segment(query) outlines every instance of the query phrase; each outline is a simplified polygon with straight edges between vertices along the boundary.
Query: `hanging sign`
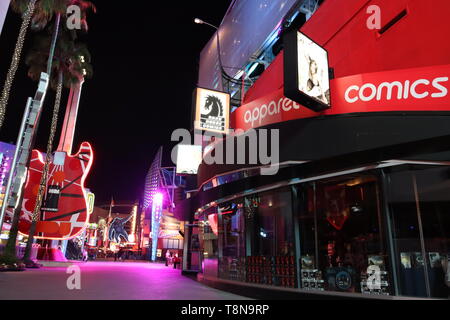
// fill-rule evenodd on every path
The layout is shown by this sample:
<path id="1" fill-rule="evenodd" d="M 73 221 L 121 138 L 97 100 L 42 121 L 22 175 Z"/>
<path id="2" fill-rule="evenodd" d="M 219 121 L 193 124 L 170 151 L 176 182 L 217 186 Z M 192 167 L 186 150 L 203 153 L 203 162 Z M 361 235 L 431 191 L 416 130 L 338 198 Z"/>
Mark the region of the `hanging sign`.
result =
<path id="1" fill-rule="evenodd" d="M 195 119 L 194 128 L 198 130 L 227 134 L 229 127 L 230 99 L 230 95 L 227 93 L 201 88 L 197 88 L 195 95 Z"/>
<path id="2" fill-rule="evenodd" d="M 330 95 L 330 85 L 328 56 L 327 51 L 298 30 L 287 34 L 284 39 L 284 95 L 289 98 L 316 112 L 322 111 L 330 108 L 331 104 Z"/>

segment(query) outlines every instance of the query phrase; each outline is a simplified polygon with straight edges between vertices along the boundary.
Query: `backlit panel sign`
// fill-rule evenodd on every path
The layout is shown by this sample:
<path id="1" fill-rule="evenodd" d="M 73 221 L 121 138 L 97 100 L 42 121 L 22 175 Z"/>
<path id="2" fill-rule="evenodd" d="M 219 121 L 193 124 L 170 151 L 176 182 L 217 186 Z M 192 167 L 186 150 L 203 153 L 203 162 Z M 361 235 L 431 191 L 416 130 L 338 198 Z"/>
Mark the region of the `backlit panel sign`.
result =
<path id="1" fill-rule="evenodd" d="M 197 174 L 198 168 L 202 161 L 202 147 L 199 145 L 181 145 L 181 144 L 177 146 L 177 161 L 176 174 Z"/>
<path id="2" fill-rule="evenodd" d="M 330 84 L 328 55 L 326 50 L 300 32 L 296 31 L 290 33 L 285 36 L 284 65 L 285 88 L 284 93 L 286 97 L 314 111 L 318 112 L 330 108 L 331 104 L 330 93 Z"/>
<path id="3" fill-rule="evenodd" d="M 229 127 L 230 97 L 228 93 L 201 88 L 197 88 L 195 95 L 195 117 L 194 128 L 198 130 L 227 134 Z"/>

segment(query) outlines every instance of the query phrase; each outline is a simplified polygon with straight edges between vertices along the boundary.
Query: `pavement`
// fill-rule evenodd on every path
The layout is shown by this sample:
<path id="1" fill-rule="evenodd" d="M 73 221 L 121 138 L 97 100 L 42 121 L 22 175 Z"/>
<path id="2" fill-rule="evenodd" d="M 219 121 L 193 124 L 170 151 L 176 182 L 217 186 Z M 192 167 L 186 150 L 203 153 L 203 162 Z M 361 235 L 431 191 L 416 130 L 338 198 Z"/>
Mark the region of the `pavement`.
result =
<path id="1" fill-rule="evenodd" d="M 247 300 L 248 298 L 211 288 L 204 285 L 190 278 L 181 275 L 181 271 L 172 267 L 167 267 L 163 264 L 144 262 L 106 262 L 90 261 L 83 263 L 69 263 L 62 265 L 47 266 L 39 269 L 28 269 L 22 272 L 0 272 L 0 300 L 13 300 L 17 299 L 34 300 L 163 300 Z M 71 266 L 75 266 L 74 270 L 79 270 L 79 289 L 76 288 L 78 284 L 75 277 L 78 273 L 70 270 Z"/>

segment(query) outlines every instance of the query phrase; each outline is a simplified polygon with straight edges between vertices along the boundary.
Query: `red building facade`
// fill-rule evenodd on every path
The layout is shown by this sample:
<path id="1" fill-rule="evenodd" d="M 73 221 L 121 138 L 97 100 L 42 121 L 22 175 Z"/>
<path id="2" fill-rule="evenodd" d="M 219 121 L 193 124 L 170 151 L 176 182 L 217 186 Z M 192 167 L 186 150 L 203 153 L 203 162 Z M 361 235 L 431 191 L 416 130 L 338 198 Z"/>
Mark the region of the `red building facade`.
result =
<path id="1" fill-rule="evenodd" d="M 275 286 L 286 288 L 289 293 L 357 297 L 416 297 L 447 298 L 449 282 L 450 224 L 450 180 L 449 112 L 450 108 L 450 44 L 444 40 L 450 35 L 450 24 L 446 18 L 450 3 L 444 0 L 429 2 L 414 0 L 324 0 L 308 21 L 300 13 L 290 27 L 277 33 L 281 43 L 285 32 L 299 30 L 328 51 L 331 73 L 331 108 L 321 112 L 315 112 L 284 97 L 284 50 L 273 50 L 274 56 L 270 63 L 245 93 L 231 114 L 231 128 L 236 129 L 275 129 L 279 131 L 279 169 L 277 175 L 265 176 L 261 174 L 262 163 L 250 165 L 228 164 L 200 165 L 198 177 L 199 191 L 183 203 L 182 210 L 199 223 L 203 279 L 212 285 L 230 284 L 265 289 Z M 377 6 L 381 15 L 381 29 L 368 28 L 371 6 Z M 226 15 L 236 14 L 235 2 Z M 228 135 L 222 143 L 237 137 Z M 234 20 L 227 16 L 223 21 Z"/>

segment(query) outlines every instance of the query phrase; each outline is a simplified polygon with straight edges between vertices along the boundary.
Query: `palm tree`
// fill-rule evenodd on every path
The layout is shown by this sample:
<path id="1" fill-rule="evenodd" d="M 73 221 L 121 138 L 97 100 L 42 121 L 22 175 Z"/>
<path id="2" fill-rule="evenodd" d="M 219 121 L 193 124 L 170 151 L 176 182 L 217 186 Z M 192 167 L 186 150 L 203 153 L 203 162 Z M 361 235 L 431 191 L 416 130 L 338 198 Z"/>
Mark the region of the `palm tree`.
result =
<path id="1" fill-rule="evenodd" d="M 3 124 L 10 92 L 15 75 L 17 71 L 27 31 L 33 16 L 35 10 L 36 0 L 12 0 L 11 5 L 14 11 L 21 13 L 23 17 L 22 22 L 11 62 L 6 78 L 5 82 L 0 99 L 0 131 Z"/>
<path id="2" fill-rule="evenodd" d="M 48 141 L 46 153 L 46 158 L 38 192 L 36 204 L 32 217 L 32 222 L 29 233 L 27 245 L 23 259 L 28 266 L 34 264 L 30 259 L 31 250 L 37 222 L 40 215 L 40 210 L 47 181 L 49 164 L 51 163 L 52 159 L 53 144 L 57 126 L 60 105 L 63 86 L 68 88 L 84 79 L 92 76 L 92 67 L 90 64 L 91 57 L 87 47 L 83 44 L 75 42 L 68 33 L 63 33 L 60 37 L 57 43 L 51 64 L 52 68 L 51 87 L 56 91 L 56 95 L 52 118 L 50 135 Z M 47 38 L 40 38 L 33 50 L 27 58 L 26 62 L 29 67 L 28 75 L 34 80 L 38 80 L 41 72 L 47 68 L 46 60 L 49 55 L 45 49 L 49 46 L 53 39 Z"/>
<path id="3" fill-rule="evenodd" d="M 47 52 L 46 69 L 41 66 L 46 62 L 41 60 L 46 56 L 42 53 L 39 58 L 41 62 L 34 61 L 33 65 L 39 66 L 41 72 L 45 72 L 51 76 L 54 52 L 60 29 L 61 16 L 65 13 L 69 5 L 78 5 L 81 10 L 81 24 L 82 30 L 87 32 L 88 28 L 87 19 L 86 19 L 88 9 L 96 13 L 96 8 L 91 2 L 83 0 L 40 0 L 37 4 L 35 0 L 33 1 L 35 12 L 31 22 L 32 29 L 38 31 L 43 29 L 55 15 L 55 22 L 53 26 L 53 32 L 50 42 L 48 37 L 39 44 L 39 53 Z M 15 209 L 8 241 L 2 257 L 0 255 L 0 260 L 4 260 L 8 262 L 14 261 L 16 256 L 16 241 L 18 233 L 19 216 L 21 211 L 22 201 L 19 201 L 18 207 Z M 33 0 L 13 0 L 17 11 L 23 10 L 24 4 L 29 1 Z M 74 39 L 76 38 L 76 32 L 62 29 Z M 3 114 L 0 113 L 0 130 L 3 121 L 5 109 L 3 109 Z M 35 74 L 30 66 L 29 74 L 35 77 L 36 73 Z M 53 88 L 55 83 L 54 77 L 52 77 Z M 54 105 L 58 104 L 58 111 L 60 102 L 56 101 Z M 89 72 L 89 67 L 87 67 L 85 72 Z M 30 256 L 27 250 L 25 255 Z M 68 76 L 65 81 L 70 81 Z M 35 205 L 40 207 L 40 202 Z M 4 105 L 6 109 L 6 101 Z M 41 46 L 45 44 L 45 47 Z"/>
<path id="4" fill-rule="evenodd" d="M 68 6 L 73 5 L 79 6 L 81 10 L 81 27 L 83 31 L 88 31 L 87 16 L 89 10 L 96 12 L 96 8 L 93 2 L 81 0 L 12 0 L 11 5 L 13 10 L 23 16 L 22 23 L 9 69 L 6 78 L 0 99 L 0 131 L 4 121 L 8 101 L 13 81 L 18 68 L 27 30 L 31 22 L 31 28 L 36 31 L 43 30 L 55 14 L 55 19 L 54 42 L 55 43 L 59 28 L 61 16 L 65 14 Z M 50 50 L 54 50 L 54 44 Z M 47 70 L 51 70 L 51 65 Z M 48 61 L 53 61 L 50 59 L 51 54 Z"/>

